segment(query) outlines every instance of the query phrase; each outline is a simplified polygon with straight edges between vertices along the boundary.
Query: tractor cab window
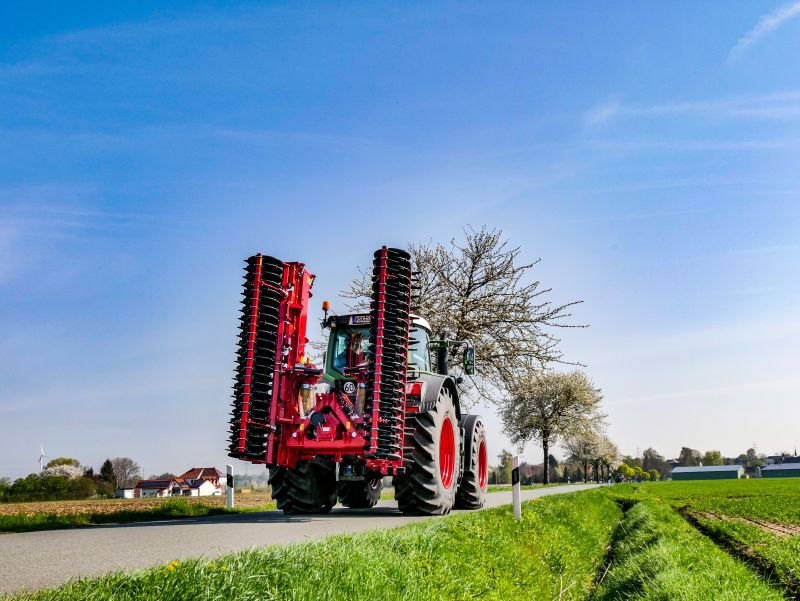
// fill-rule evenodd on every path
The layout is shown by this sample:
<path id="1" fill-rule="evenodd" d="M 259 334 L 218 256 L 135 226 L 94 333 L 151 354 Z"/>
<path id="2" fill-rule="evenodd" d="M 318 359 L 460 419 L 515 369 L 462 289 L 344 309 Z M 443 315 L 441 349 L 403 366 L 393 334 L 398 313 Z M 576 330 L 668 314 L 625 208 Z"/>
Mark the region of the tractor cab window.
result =
<path id="1" fill-rule="evenodd" d="M 408 360 L 410 369 L 416 369 L 420 371 L 428 372 L 432 371 L 431 369 L 430 354 L 428 348 L 429 339 L 427 330 L 411 326 L 410 335 L 410 344 Z"/>
<path id="2" fill-rule="evenodd" d="M 336 329 L 333 348 L 332 367 L 339 372 L 343 373 L 344 368 L 356 367 L 367 359 L 367 353 L 370 340 L 369 329 Z"/>

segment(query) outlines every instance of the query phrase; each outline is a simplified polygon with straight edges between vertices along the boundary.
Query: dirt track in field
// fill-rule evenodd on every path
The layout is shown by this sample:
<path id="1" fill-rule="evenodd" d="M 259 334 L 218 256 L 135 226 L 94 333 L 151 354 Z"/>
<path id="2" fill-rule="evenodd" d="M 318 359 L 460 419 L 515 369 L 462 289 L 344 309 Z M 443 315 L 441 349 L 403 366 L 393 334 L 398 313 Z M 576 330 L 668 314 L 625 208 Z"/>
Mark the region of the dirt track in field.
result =
<path id="1" fill-rule="evenodd" d="M 695 517 L 710 520 L 733 521 L 751 524 L 758 527 L 767 532 L 780 537 L 797 535 L 800 534 L 800 525 L 794 524 L 786 524 L 762 520 L 746 517 L 737 517 L 724 515 L 706 511 L 690 511 L 689 513 Z"/>

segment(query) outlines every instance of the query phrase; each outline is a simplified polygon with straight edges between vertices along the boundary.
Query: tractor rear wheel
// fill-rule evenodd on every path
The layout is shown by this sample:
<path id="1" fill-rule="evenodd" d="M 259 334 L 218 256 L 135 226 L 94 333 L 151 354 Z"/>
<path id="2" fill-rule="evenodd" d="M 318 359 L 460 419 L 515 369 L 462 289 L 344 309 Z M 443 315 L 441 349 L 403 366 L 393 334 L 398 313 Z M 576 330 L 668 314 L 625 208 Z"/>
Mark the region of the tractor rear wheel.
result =
<path id="1" fill-rule="evenodd" d="M 309 461 L 299 461 L 295 469 L 291 469 L 280 467 L 269 469 L 269 483 L 271 487 L 271 495 L 277 504 L 277 508 L 283 510 L 287 514 L 297 514 L 328 513 L 335 506 L 337 498 L 337 491 L 335 471 L 335 464 L 327 459 L 317 459 Z"/>
<path id="2" fill-rule="evenodd" d="M 400 511 L 407 514 L 428 515 L 440 515 L 449 513 L 453 506 L 455 500 L 460 459 L 459 454 L 459 430 L 452 393 L 447 387 L 442 386 L 435 407 L 429 411 L 415 415 L 408 420 L 406 447 L 406 457 L 412 461 L 406 465 L 406 473 L 395 478 L 395 495 Z"/>
<path id="3" fill-rule="evenodd" d="M 485 428 L 480 417 L 476 415 L 466 415 L 462 420 L 461 425 L 464 430 L 464 472 L 457 492 L 455 506 L 460 509 L 480 509 L 484 505 L 486 497 L 488 480 L 488 468 L 486 438 Z"/>
<path id="4" fill-rule="evenodd" d="M 351 508 L 369 508 L 375 506 L 380 498 L 383 485 L 381 477 L 359 481 L 340 481 L 338 485 L 338 498 L 342 505 Z"/>

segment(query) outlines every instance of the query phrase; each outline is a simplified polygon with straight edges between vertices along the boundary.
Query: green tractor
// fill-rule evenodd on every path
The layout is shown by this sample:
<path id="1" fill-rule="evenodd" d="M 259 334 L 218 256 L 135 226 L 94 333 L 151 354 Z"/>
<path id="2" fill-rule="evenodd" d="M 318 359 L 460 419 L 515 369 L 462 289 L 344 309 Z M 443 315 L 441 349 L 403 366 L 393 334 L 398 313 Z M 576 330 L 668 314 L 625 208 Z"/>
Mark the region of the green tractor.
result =
<path id="1" fill-rule="evenodd" d="M 448 375 L 449 354 L 451 350 L 466 346 L 463 357 L 465 374 L 474 374 L 474 353 L 472 345 L 445 340 L 432 340 L 431 326 L 424 318 L 412 314 L 407 358 L 408 372 L 404 456 L 406 470 L 393 478 L 396 499 L 401 512 L 417 514 L 441 514 L 449 512 L 451 508 L 478 509 L 484 505 L 487 485 L 488 470 L 485 428 L 480 416 L 462 413 L 456 379 Z M 370 345 L 369 314 L 354 314 L 327 318 L 324 323 L 330 330 L 325 358 L 324 382 L 351 398 L 357 412 L 364 412 L 366 385 L 352 375 L 368 361 Z M 339 467 L 338 499 L 346 507 L 365 507 L 374 505 L 380 495 L 382 479 L 379 474 L 370 473 L 361 457 L 345 457 Z"/>

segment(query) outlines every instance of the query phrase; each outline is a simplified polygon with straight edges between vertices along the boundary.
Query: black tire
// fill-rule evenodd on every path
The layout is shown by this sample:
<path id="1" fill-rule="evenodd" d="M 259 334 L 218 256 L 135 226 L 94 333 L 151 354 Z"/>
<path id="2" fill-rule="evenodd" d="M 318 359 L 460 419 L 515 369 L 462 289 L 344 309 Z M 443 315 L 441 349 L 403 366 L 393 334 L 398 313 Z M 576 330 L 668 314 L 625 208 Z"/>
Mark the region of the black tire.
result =
<path id="1" fill-rule="evenodd" d="M 462 418 L 461 426 L 464 430 L 464 469 L 462 478 L 457 491 L 455 508 L 473 510 L 482 508 L 485 504 L 487 489 L 487 466 L 486 432 L 480 416 L 474 415 L 467 415 Z M 481 472 L 481 461 L 483 465 L 483 475 Z M 484 478 L 481 483 L 481 474 Z"/>
<path id="2" fill-rule="evenodd" d="M 449 513 L 455 501 L 460 459 L 459 454 L 459 431 L 455 408 L 451 392 L 444 385 L 440 390 L 436 405 L 432 410 L 417 415 L 410 419 L 406 437 L 411 436 L 411 440 L 405 440 L 406 473 L 395 478 L 395 495 L 400 511 L 406 514 L 423 515 L 441 515 Z M 452 470 L 445 470 L 450 476 L 448 483 L 443 478 L 440 463 L 440 451 L 443 429 L 448 419 L 454 435 L 454 463 Z"/>
<path id="3" fill-rule="evenodd" d="M 325 459 L 317 459 L 310 461 L 299 461 L 295 470 L 281 467 L 269 469 L 269 483 L 271 487 L 271 495 L 277 504 L 277 508 L 283 510 L 287 514 L 299 514 L 328 513 L 335 506 L 337 498 L 337 489 L 334 463 Z"/>
<path id="4" fill-rule="evenodd" d="M 376 505 L 380 498 L 383 487 L 383 483 L 381 478 L 375 478 L 359 481 L 340 481 L 338 485 L 338 498 L 342 505 L 353 509 L 360 508 L 370 508 Z"/>

